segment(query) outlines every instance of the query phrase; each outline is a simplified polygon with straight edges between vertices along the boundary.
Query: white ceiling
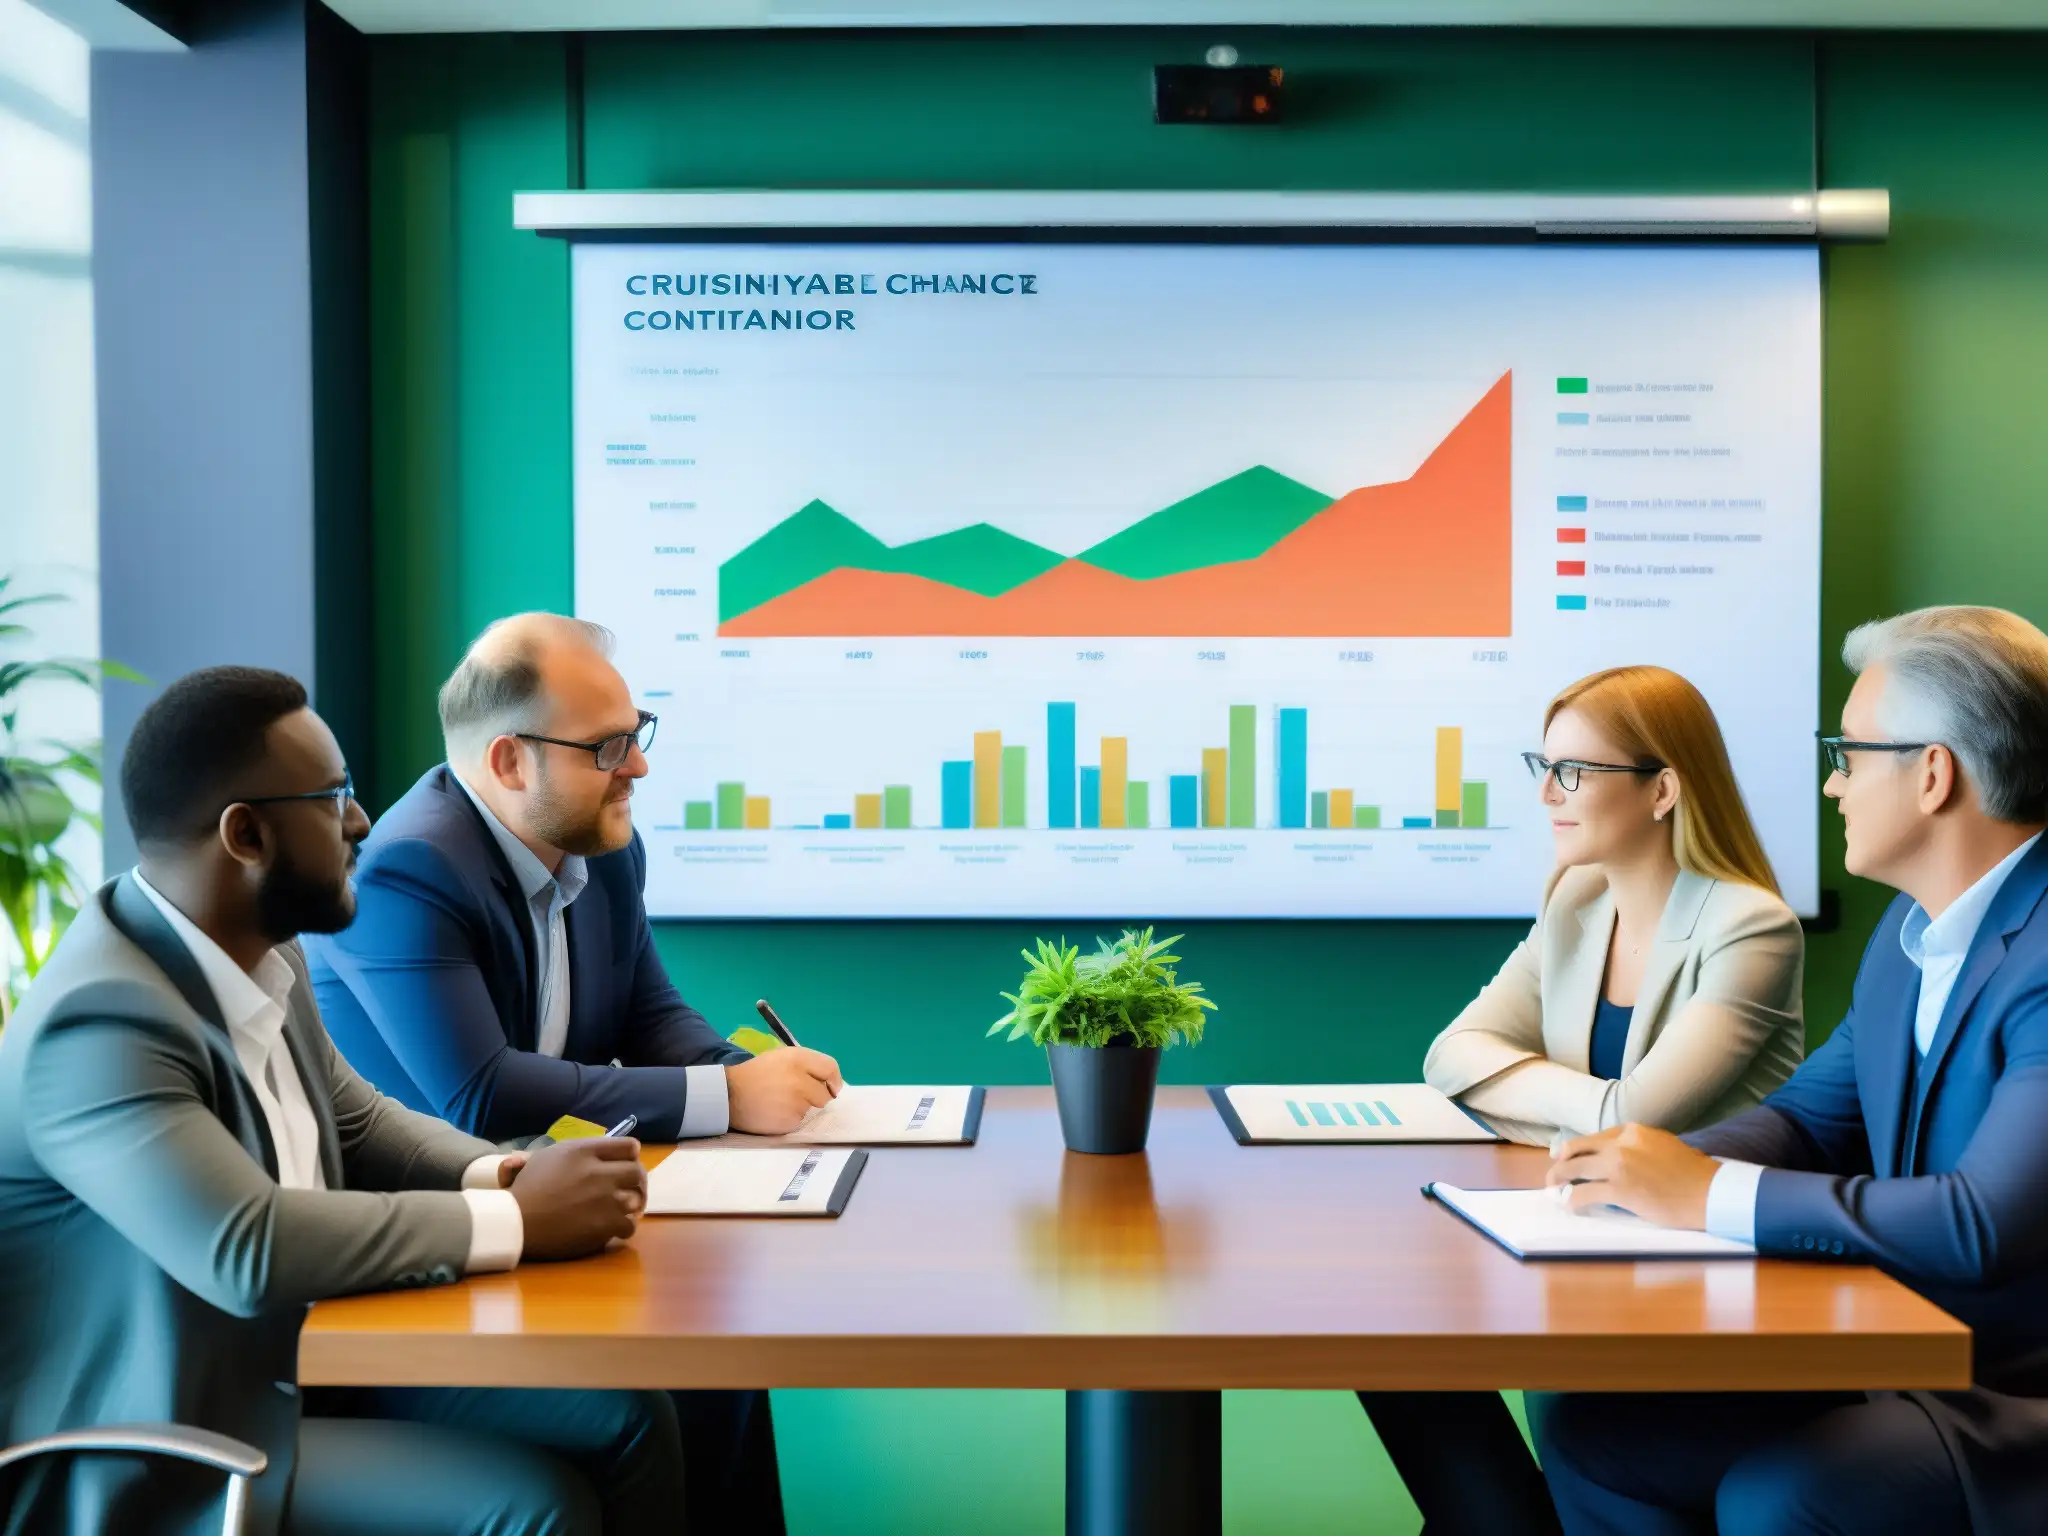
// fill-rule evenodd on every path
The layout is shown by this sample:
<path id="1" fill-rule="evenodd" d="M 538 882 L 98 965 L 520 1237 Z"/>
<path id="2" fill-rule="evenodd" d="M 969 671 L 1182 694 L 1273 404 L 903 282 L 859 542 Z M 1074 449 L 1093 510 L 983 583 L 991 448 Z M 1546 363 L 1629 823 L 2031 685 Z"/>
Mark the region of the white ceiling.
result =
<path id="1" fill-rule="evenodd" d="M 361 31 L 398 33 L 726 28 L 1151 25 L 1508 25 L 1839 28 L 2032 28 L 2048 26 L 2048 0 L 325 0 Z"/>
<path id="2" fill-rule="evenodd" d="M 144 51 L 180 51 L 184 45 L 120 0 L 29 0 L 32 5 L 53 18 L 92 47 Z"/>

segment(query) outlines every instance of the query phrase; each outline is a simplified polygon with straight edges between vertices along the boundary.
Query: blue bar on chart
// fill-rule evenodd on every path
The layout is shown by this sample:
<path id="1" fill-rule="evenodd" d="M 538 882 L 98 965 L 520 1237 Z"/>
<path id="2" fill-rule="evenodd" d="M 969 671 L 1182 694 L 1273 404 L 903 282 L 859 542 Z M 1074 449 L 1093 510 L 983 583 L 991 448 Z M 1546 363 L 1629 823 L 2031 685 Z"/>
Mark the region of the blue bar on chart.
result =
<path id="1" fill-rule="evenodd" d="M 1079 769 L 1079 814 L 1080 826 L 1085 829 L 1095 829 L 1100 827 L 1101 791 L 1101 769 L 1096 766 L 1086 766 Z"/>
<path id="2" fill-rule="evenodd" d="M 1307 710 L 1303 708 L 1282 708 L 1277 711 L 1277 748 L 1276 752 L 1278 796 L 1277 823 L 1281 828 L 1307 828 L 1309 801 L 1307 782 Z"/>
<path id="3" fill-rule="evenodd" d="M 1199 799 L 1200 775 L 1174 775 L 1169 777 L 1169 821 L 1172 828 L 1197 828 L 1199 824 Z"/>
<path id="4" fill-rule="evenodd" d="M 1409 816 L 1402 818 L 1401 826 L 1405 829 L 1422 829 L 1434 827 L 1434 818 L 1425 816 L 1421 817 Z"/>
<path id="5" fill-rule="evenodd" d="M 1556 606 L 1558 610 L 1569 611 L 1583 611 L 1587 609 L 1587 597 L 1582 594 L 1557 594 L 1556 599 Z"/>
<path id="6" fill-rule="evenodd" d="M 1047 746 L 1048 826 L 1052 828 L 1072 828 L 1076 826 L 1076 706 L 1071 702 L 1052 702 L 1047 705 Z"/>
<path id="7" fill-rule="evenodd" d="M 841 813 L 837 814 L 827 813 L 822 817 L 822 829 L 827 830 L 850 830 L 852 826 L 852 818 L 850 814 Z"/>
<path id="8" fill-rule="evenodd" d="M 1561 426 L 1584 426 L 1589 424 L 1590 418 L 1588 412 L 1557 412 L 1557 423 Z"/>
<path id="9" fill-rule="evenodd" d="M 1556 500 L 1556 510 L 1562 512 L 1583 513 L 1588 510 L 1588 498 L 1584 495 L 1557 495 Z"/>
<path id="10" fill-rule="evenodd" d="M 942 827 L 949 830 L 970 828 L 973 821 L 973 760 L 958 760 L 942 762 Z"/>

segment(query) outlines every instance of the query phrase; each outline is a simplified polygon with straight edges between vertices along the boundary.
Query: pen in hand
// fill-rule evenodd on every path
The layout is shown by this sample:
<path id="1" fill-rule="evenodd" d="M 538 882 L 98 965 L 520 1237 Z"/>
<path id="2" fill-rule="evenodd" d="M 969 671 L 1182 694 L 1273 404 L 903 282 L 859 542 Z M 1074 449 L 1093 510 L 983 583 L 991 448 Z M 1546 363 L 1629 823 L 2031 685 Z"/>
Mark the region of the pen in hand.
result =
<path id="1" fill-rule="evenodd" d="M 762 999 L 755 1004 L 757 1011 L 773 1033 L 784 1046 L 796 1048 L 799 1044 L 793 1034 L 766 1000 Z"/>
<path id="2" fill-rule="evenodd" d="M 1563 1183 L 1551 1186 L 1551 1194 L 1558 1205 L 1568 1205 L 1572 1188 L 1589 1180 L 1574 1178 Z M 1549 1150 L 1553 1163 L 1557 1161 L 1560 1153 L 1565 1145 L 1574 1138 L 1561 1129 L 1554 1132 L 1549 1144 Z"/>
<path id="3" fill-rule="evenodd" d="M 758 1013 L 784 1047 L 801 1048 L 793 1033 L 765 999 L 759 999 L 755 1005 Z M 844 1087 L 843 1080 L 835 1079 L 827 1083 L 827 1092 L 835 1098 Z M 804 1113 L 806 1119 L 820 1107 L 814 1105 Z"/>
<path id="4" fill-rule="evenodd" d="M 637 1128 L 638 1122 L 637 1114 L 628 1114 L 625 1118 L 609 1129 L 605 1134 L 610 1138 L 619 1138 L 631 1136 Z"/>

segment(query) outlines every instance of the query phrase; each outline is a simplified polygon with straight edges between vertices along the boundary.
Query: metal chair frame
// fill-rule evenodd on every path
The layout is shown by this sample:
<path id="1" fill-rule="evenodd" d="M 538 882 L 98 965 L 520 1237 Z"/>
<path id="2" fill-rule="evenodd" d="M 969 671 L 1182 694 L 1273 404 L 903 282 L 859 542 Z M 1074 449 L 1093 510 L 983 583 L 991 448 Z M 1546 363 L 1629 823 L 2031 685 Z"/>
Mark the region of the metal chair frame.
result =
<path id="1" fill-rule="evenodd" d="M 161 1423 L 121 1425 L 70 1430 L 0 1449 L 0 1470 L 46 1455 L 100 1452 L 165 1456 L 210 1467 L 227 1475 L 222 1536 L 243 1536 L 250 1480 L 266 1469 L 268 1456 L 261 1450 L 225 1435 L 185 1425 Z"/>

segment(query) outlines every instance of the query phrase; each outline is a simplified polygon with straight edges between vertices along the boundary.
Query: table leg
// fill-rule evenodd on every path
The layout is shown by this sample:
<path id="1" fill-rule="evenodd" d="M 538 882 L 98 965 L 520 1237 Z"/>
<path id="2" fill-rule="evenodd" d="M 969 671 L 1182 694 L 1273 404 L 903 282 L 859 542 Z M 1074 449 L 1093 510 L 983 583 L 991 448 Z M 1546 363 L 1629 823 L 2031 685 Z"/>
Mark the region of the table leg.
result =
<path id="1" fill-rule="evenodd" d="M 1219 1392 L 1102 1391 L 1069 1391 L 1066 1396 L 1066 1534 L 1073 1536 L 1216 1536 L 1221 1532 L 1221 1397 Z"/>

